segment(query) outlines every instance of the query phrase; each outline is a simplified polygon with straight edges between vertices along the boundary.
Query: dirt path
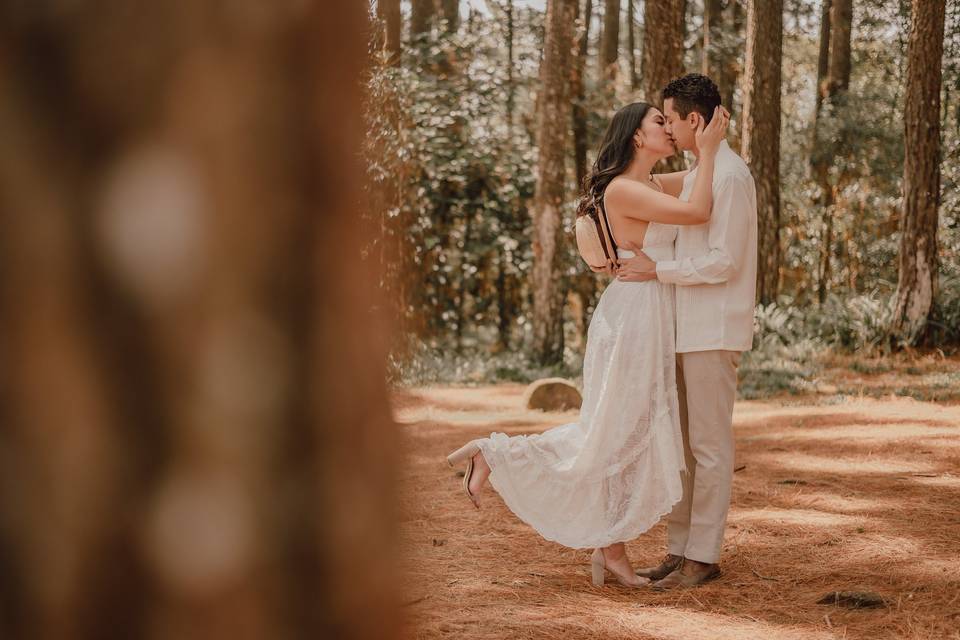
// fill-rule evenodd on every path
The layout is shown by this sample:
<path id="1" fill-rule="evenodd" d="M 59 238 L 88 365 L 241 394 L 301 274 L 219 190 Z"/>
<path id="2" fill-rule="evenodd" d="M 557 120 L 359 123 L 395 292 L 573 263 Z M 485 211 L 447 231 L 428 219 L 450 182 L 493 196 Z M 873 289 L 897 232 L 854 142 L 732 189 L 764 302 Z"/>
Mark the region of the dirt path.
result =
<path id="1" fill-rule="evenodd" d="M 736 409 L 737 466 L 746 465 L 736 476 L 722 563 L 724 577 L 696 590 L 663 593 L 589 584 L 588 554 L 545 541 L 508 511 L 493 489 L 485 488 L 479 512 L 459 492 L 459 477 L 445 464 L 444 455 L 469 439 L 498 431 L 510 434 L 531 433 L 576 419 L 576 413 L 546 414 L 521 409 L 522 385 L 502 385 L 480 388 L 436 388 L 399 391 L 395 399 L 396 416 L 406 437 L 406 461 L 402 492 L 402 542 L 407 569 L 403 590 L 412 638 L 657 638 L 678 640 L 879 638 L 960 639 L 960 406 L 942 406 L 905 399 L 840 401 L 828 405 L 770 402 L 739 402 Z M 826 592 L 858 589 L 879 593 L 891 604 L 883 609 L 851 610 L 815 603 Z M 627 546 L 636 566 L 657 561 L 666 548 L 663 523 Z"/>

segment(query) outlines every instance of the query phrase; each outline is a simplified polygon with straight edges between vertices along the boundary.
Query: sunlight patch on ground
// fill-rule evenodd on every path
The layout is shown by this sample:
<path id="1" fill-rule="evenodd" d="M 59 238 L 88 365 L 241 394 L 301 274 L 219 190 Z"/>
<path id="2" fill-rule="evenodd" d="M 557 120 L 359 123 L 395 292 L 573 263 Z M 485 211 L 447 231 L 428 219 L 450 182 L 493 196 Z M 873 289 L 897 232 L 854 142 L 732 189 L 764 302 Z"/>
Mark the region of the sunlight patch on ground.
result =
<path id="1" fill-rule="evenodd" d="M 937 469 L 932 465 L 922 462 L 903 460 L 893 460 L 889 458 L 865 459 L 856 459 L 822 456 L 795 452 L 787 456 L 768 454 L 758 454 L 753 458 L 772 467 L 817 473 L 854 474 L 870 474 L 889 475 L 909 473 L 931 473 Z"/>
<path id="2" fill-rule="evenodd" d="M 744 523 L 765 524 L 785 524 L 809 527 L 860 526 L 865 522 L 865 518 L 841 514 L 834 514 L 805 509 L 785 509 L 761 508 L 759 509 L 735 509 L 730 512 L 727 522 L 740 524 Z"/>
<path id="3" fill-rule="evenodd" d="M 942 436 L 955 436 L 959 433 L 956 427 L 939 427 L 914 423 L 874 424 L 857 424 L 853 421 L 850 425 L 813 427 L 800 426 L 763 433 L 753 434 L 740 438 L 745 441 L 756 440 L 764 440 L 775 441 L 786 440 L 829 441 L 834 442 L 842 439 L 864 441 L 886 441 L 910 438 Z"/>
<path id="4" fill-rule="evenodd" d="M 761 621 L 713 613 L 692 611 L 670 607 L 639 607 L 631 610 L 620 607 L 609 607 L 602 611 L 603 617 L 613 619 L 625 630 L 634 632 L 641 637 L 648 635 L 665 640 L 742 640 L 746 638 L 769 640 L 832 640 L 837 636 L 826 631 L 785 627 Z"/>
<path id="5" fill-rule="evenodd" d="M 793 501 L 794 505 L 801 508 L 814 508 L 823 509 L 834 512 L 857 514 L 861 511 L 866 513 L 899 508 L 900 504 L 897 500 L 877 498 L 858 498 L 833 494 L 825 494 L 809 493 L 797 496 Z"/>
<path id="6" fill-rule="evenodd" d="M 913 476 L 909 477 L 909 481 L 918 484 L 935 487 L 960 488 L 960 476 L 956 476 L 947 474 L 930 477 L 918 476 Z"/>

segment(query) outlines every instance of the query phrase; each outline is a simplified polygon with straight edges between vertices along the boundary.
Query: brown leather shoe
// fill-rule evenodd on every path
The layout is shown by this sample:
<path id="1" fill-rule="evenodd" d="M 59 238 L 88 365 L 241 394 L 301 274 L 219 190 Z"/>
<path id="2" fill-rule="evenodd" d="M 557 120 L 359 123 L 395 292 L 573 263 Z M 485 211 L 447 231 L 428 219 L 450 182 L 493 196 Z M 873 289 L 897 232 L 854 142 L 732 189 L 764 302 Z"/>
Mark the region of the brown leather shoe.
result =
<path id="1" fill-rule="evenodd" d="M 652 583 L 651 588 L 660 591 L 678 588 L 694 587 L 719 577 L 721 572 L 718 564 L 709 564 L 687 559 L 684 559 L 680 567 L 662 579 Z"/>
<path id="2" fill-rule="evenodd" d="M 637 576 L 648 578 L 653 581 L 661 580 L 680 567 L 684 558 L 681 555 L 667 554 L 658 566 L 642 568 L 636 571 Z"/>

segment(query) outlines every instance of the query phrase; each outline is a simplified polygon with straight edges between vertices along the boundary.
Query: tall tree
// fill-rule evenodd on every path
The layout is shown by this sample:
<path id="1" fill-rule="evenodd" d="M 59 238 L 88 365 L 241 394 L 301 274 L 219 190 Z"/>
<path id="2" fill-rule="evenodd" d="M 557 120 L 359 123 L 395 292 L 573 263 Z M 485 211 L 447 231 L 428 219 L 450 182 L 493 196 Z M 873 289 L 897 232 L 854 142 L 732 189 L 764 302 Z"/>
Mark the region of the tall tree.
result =
<path id="1" fill-rule="evenodd" d="M 647 0 L 644 4 L 644 33 L 642 53 L 642 87 L 643 101 L 660 106 L 662 89 L 672 80 L 682 75 L 684 71 L 683 63 L 686 9 L 686 0 Z M 665 163 L 667 170 L 681 170 L 684 165 L 682 158 L 678 156 Z"/>
<path id="2" fill-rule="evenodd" d="M 588 67 L 586 63 L 592 14 L 592 0 L 584 0 L 582 27 L 579 38 L 577 54 L 572 76 L 574 99 L 572 113 L 572 129 L 575 172 L 577 189 L 581 188 L 587 172 L 587 111 L 585 87 L 585 74 Z M 576 320 L 575 324 L 580 335 L 579 343 L 583 343 L 582 337 L 589 322 L 591 304 L 595 297 L 598 285 L 598 280 L 595 274 L 589 271 L 583 271 L 573 275 L 568 282 L 570 289 L 570 298 L 575 303 L 570 306 Z"/>
<path id="3" fill-rule="evenodd" d="M 945 12 L 945 3 L 925 0 L 915 0 L 912 4 L 909 40 L 904 117 L 905 127 L 904 190 L 898 284 L 891 333 L 900 344 L 916 344 L 924 338 L 935 312 L 938 287 L 938 248 L 937 237 L 940 188 L 940 100 Z"/>
<path id="4" fill-rule="evenodd" d="M 439 0 L 442 13 L 442 17 L 446 20 L 446 29 L 448 33 L 456 32 L 459 27 L 460 20 L 459 9 L 460 0 Z"/>
<path id="5" fill-rule="evenodd" d="M 733 99 L 737 82 L 740 50 L 740 32 L 743 26 L 742 10 L 738 0 L 704 0 L 703 48 L 702 73 L 711 77 L 718 85 L 724 106 L 733 114 Z"/>
<path id="6" fill-rule="evenodd" d="M 618 69 L 619 42 L 620 14 L 620 0 L 605 0 L 605 9 L 600 48 L 600 59 L 603 75 L 609 78 L 616 77 Z"/>
<path id="7" fill-rule="evenodd" d="M 400 0 L 377 0 L 377 16 L 383 28 L 383 36 L 376 38 L 387 57 L 389 64 L 395 66 L 400 63 L 401 43 L 401 30 L 402 26 Z"/>
<path id="8" fill-rule="evenodd" d="M 566 241 L 562 221 L 562 206 L 566 196 L 565 183 L 566 177 L 565 164 L 571 108 L 571 87 L 569 70 L 573 62 L 577 0 L 548 0 L 545 39 L 540 70 L 541 93 L 538 99 L 538 124 L 537 135 L 538 157 L 533 214 L 533 249 L 534 255 L 531 284 L 533 291 L 533 350 L 535 359 L 542 364 L 554 364 L 562 361 L 563 349 L 562 317 L 565 295 L 562 276 L 562 243 Z"/>
<path id="9" fill-rule="evenodd" d="M 758 228 L 758 256 L 757 291 L 761 304 L 775 302 L 778 290 L 780 261 L 780 182 L 779 178 L 781 77 L 783 8 L 782 0 L 749 0 L 747 19 L 747 46 L 743 93 L 742 155 L 749 165 L 757 186 Z"/>
<path id="10" fill-rule="evenodd" d="M 818 121 L 824 106 L 829 104 L 833 109 L 842 109 L 845 101 L 845 93 L 850 84 L 853 0 L 831 0 L 829 20 L 829 57 L 826 77 L 823 82 L 820 109 L 815 117 Z M 819 188 L 818 202 L 823 212 L 822 224 L 823 236 L 820 244 L 818 298 L 821 303 L 825 301 L 830 282 L 834 239 L 834 220 L 836 213 L 833 209 L 836 185 L 831 183 L 829 173 L 832 161 L 843 144 L 842 140 L 818 140 L 814 143 L 813 158 L 813 173 Z M 826 33 L 821 26 L 821 34 Z"/>
<path id="11" fill-rule="evenodd" d="M 628 0 L 627 9 L 628 42 L 627 46 L 629 78 L 631 90 L 637 90 L 639 80 L 636 65 L 635 11 L 635 4 L 634 0 Z"/>
<path id="12" fill-rule="evenodd" d="M 411 0 L 411 9 L 410 32 L 411 39 L 415 39 L 429 32 L 431 21 L 436 14 L 437 6 L 435 0 Z"/>
<path id="13" fill-rule="evenodd" d="M 356 232 L 360 91 L 367 29 L 365 5 L 350 0 L 263 5 L 259 11 L 270 29 L 251 30 L 237 4 L 202 5 L 188 0 L 148 3 L 131 14 L 127 0 L 102 0 L 97 12 L 65 11 L 48 3 L 0 4 L 0 88 L 5 96 L 0 112 L 0 344 L 5 372 L 0 383 L 0 485 L 0 523 L 0 638 L 58 640 L 161 638 L 192 640 L 399 637 L 395 606 L 394 435 L 383 378 L 385 325 L 373 309 L 373 278 L 358 262 L 361 238 Z M 138 51 L 137 61 L 116 65 L 107 50 Z"/>
<path id="14" fill-rule="evenodd" d="M 831 0 L 822 0 L 819 38 L 819 44 L 814 121 L 814 129 L 815 133 L 820 116 L 823 100 L 827 92 L 826 81 L 829 69 L 829 57 L 831 33 L 830 19 L 831 9 Z"/>
<path id="15" fill-rule="evenodd" d="M 683 75 L 684 67 L 683 61 L 685 32 L 686 0 L 647 0 L 644 4 L 644 32 L 641 69 L 643 100 L 658 106 L 661 102 L 661 91 L 669 81 Z"/>
<path id="16" fill-rule="evenodd" d="M 589 36 L 592 17 L 592 0 L 584 0 L 582 31 L 579 38 L 576 61 L 572 78 L 573 92 L 575 99 L 572 112 L 572 129 L 574 141 L 574 152 L 576 183 L 579 188 L 582 184 L 587 172 L 587 115 L 585 87 L 586 60 L 588 55 Z"/>
<path id="17" fill-rule="evenodd" d="M 506 18 L 507 54 L 507 115 L 508 127 L 512 135 L 515 117 L 516 84 L 514 78 L 515 69 L 514 54 L 515 30 L 513 0 L 506 0 L 504 9 Z"/>

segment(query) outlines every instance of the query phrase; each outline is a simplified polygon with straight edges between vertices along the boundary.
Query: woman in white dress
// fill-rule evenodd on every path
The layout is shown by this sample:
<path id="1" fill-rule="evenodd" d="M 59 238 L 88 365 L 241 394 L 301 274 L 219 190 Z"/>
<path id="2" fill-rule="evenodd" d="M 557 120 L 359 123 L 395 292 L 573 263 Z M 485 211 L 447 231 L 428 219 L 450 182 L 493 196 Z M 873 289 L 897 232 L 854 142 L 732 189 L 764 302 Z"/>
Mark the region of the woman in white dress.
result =
<path id="1" fill-rule="evenodd" d="M 623 544 L 651 528 L 681 499 L 684 459 L 675 376 L 674 289 L 657 281 L 631 282 L 612 280 L 603 293 L 590 322 L 583 368 L 583 400 L 578 421 L 535 434 L 509 437 L 500 432 L 468 443 L 447 457 L 449 463 L 467 462 L 463 485 L 465 493 L 479 509 L 478 494 L 488 478 L 509 509 L 547 539 L 575 549 L 594 548 L 591 563 L 594 584 L 603 584 L 606 569 L 625 586 L 642 586 L 650 581 L 634 574 Z M 658 161 L 676 152 L 660 110 L 645 103 L 633 103 L 619 110 L 609 124 L 590 175 L 586 178 L 578 215 L 598 215 L 597 205 L 605 207 L 619 258 L 630 257 L 639 248 L 655 260 L 671 259 L 678 224 L 702 224 L 709 220 L 714 157 L 730 117 L 720 108 L 705 128 L 702 121 L 696 136 L 701 161 L 690 201 L 677 199 L 685 172 L 652 176 L 650 171 Z"/>

